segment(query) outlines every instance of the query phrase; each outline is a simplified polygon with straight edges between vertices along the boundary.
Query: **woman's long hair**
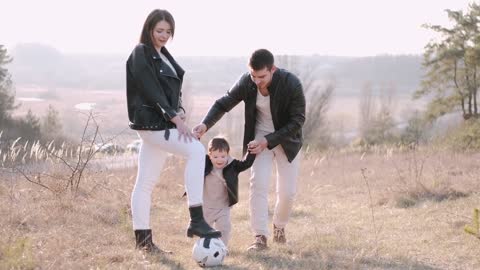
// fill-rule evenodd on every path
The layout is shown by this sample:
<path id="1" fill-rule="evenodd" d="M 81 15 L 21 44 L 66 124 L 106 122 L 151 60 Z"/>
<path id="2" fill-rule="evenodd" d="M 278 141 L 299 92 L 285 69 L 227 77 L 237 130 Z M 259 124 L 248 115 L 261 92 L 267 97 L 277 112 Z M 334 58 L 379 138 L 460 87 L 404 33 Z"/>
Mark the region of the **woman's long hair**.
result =
<path id="1" fill-rule="evenodd" d="M 140 42 L 151 47 L 154 47 L 152 41 L 152 34 L 153 30 L 158 22 L 163 21 L 163 20 L 169 23 L 171 27 L 172 38 L 173 38 L 175 29 L 175 22 L 173 16 L 167 10 L 155 9 L 149 14 L 144 23 L 140 38 Z"/>

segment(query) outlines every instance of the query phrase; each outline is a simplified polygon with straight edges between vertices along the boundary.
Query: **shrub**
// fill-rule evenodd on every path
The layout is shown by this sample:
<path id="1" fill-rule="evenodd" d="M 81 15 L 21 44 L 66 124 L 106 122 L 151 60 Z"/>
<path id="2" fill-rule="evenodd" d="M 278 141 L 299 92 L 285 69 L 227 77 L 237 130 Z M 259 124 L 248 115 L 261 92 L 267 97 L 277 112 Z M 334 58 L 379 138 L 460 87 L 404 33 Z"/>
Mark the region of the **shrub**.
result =
<path id="1" fill-rule="evenodd" d="M 437 143 L 443 144 L 452 149 L 453 150 L 463 151 L 468 150 L 480 150 L 480 119 L 476 118 L 471 118 L 461 123 L 457 128 L 456 128 L 447 133 L 444 137 L 438 140 Z"/>

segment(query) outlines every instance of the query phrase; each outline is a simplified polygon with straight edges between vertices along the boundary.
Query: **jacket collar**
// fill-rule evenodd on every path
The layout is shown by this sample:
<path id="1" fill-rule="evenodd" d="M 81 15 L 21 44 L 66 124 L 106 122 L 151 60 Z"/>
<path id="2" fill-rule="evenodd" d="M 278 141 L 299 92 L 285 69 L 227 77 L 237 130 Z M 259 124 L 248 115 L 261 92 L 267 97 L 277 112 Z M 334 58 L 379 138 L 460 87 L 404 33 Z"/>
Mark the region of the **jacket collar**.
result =
<path id="1" fill-rule="evenodd" d="M 155 48 L 147 44 L 144 44 L 145 47 L 148 48 L 149 55 L 154 59 L 160 59 L 159 53 L 158 52 Z"/>
<path id="2" fill-rule="evenodd" d="M 228 159 L 227 164 L 225 167 L 231 164 L 234 159 L 233 157 L 229 155 Z"/>
<path id="3" fill-rule="evenodd" d="M 206 155 L 206 161 L 205 172 L 205 176 L 212 172 L 213 170 L 213 165 L 208 155 Z M 228 163 L 223 169 L 222 167 L 222 172 L 228 167 L 230 166 L 235 159 L 231 156 L 230 155 L 228 159 Z"/>
<path id="4" fill-rule="evenodd" d="M 184 69 L 177 63 L 173 57 L 169 52 L 165 46 L 161 48 L 161 53 L 164 54 L 173 66 L 175 69 L 179 78 L 182 79 L 185 73 Z M 146 45 L 147 46 L 150 52 L 151 56 L 154 60 L 162 61 L 158 51 L 153 47 Z"/>
<path id="5" fill-rule="evenodd" d="M 270 84 L 267 88 L 269 90 L 269 94 L 273 95 L 275 92 L 277 88 L 278 83 L 280 80 L 280 74 L 282 71 L 281 69 L 277 68 L 274 72 L 272 76 L 272 80 Z"/>
<path id="6" fill-rule="evenodd" d="M 166 47 L 162 47 L 161 49 L 162 55 L 163 53 L 174 67 L 177 73 L 180 78 L 183 78 L 183 76 L 185 72 L 175 60 L 169 52 Z M 157 54 L 158 56 L 158 53 Z"/>

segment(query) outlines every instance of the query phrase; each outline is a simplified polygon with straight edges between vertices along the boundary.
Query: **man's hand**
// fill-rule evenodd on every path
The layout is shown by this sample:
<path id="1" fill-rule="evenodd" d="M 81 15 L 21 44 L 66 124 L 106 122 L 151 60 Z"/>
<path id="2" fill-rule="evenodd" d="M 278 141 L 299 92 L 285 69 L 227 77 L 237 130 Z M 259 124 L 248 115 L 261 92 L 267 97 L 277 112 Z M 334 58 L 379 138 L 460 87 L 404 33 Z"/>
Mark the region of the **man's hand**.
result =
<path id="1" fill-rule="evenodd" d="M 258 154 L 262 152 L 263 150 L 267 148 L 268 144 L 268 142 L 265 137 L 262 137 L 262 138 L 258 140 L 254 140 L 248 143 L 248 151 L 253 154 Z"/>
<path id="2" fill-rule="evenodd" d="M 193 128 L 192 132 L 197 139 L 199 139 L 204 135 L 207 130 L 207 128 L 205 124 L 201 123 Z"/>

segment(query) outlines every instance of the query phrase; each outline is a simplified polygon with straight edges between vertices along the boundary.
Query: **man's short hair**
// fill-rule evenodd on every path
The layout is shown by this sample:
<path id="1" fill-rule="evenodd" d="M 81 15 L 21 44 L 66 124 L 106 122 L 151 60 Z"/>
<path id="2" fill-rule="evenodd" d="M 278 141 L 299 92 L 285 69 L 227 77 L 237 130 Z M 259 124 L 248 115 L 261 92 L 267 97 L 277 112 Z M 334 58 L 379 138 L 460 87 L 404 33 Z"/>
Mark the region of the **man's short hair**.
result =
<path id="1" fill-rule="evenodd" d="M 221 137 L 216 137 L 212 139 L 211 139 L 208 145 L 208 151 L 211 152 L 218 150 L 219 151 L 225 151 L 229 154 L 230 148 L 229 144 L 225 138 Z"/>
<path id="2" fill-rule="evenodd" d="M 274 58 L 273 54 L 269 51 L 265 49 L 259 49 L 255 51 L 251 55 L 248 66 L 254 70 L 260 70 L 266 67 L 270 71 L 273 66 L 274 62 Z"/>

